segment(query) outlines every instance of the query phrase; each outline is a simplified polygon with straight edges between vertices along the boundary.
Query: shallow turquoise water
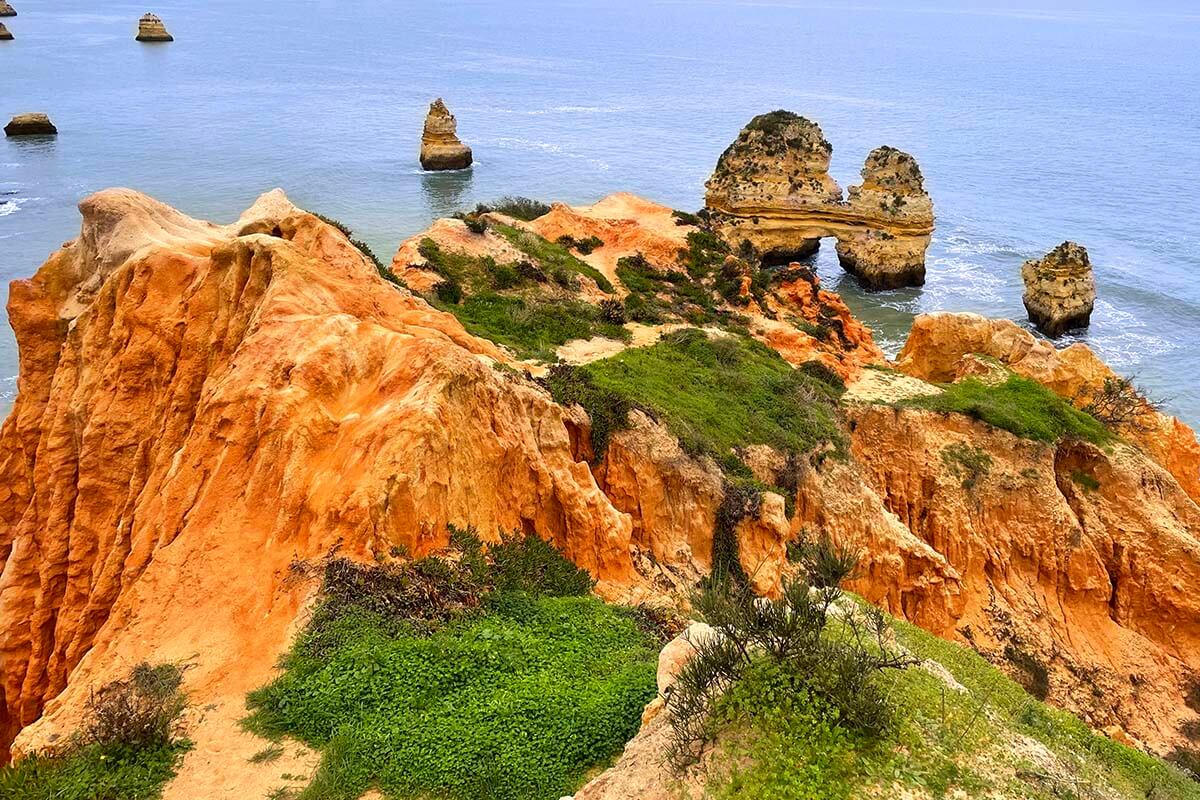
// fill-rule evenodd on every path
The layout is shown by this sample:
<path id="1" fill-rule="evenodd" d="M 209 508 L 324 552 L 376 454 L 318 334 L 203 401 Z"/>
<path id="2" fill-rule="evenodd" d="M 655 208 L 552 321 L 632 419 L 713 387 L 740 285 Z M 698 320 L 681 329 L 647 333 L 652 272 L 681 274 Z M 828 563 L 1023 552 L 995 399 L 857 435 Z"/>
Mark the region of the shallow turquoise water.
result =
<path id="1" fill-rule="evenodd" d="M 20 16 L 7 21 L 17 41 L 0 44 L 0 116 L 47 110 L 61 129 L 55 142 L 0 140 L 0 281 L 26 276 L 79 227 L 75 204 L 89 192 L 115 184 L 139 188 L 195 216 L 230 221 L 262 191 L 281 185 L 298 204 L 344 219 L 384 257 L 434 217 L 506 193 L 587 203 L 615 190 L 629 190 L 687 210 L 702 205 L 703 182 L 721 151 L 753 114 L 783 106 L 818 120 L 834 146 L 833 174 L 844 186 L 854 183 L 867 151 L 885 142 L 916 154 L 939 215 L 925 288 L 865 296 L 839 269 L 830 247 L 817 258 L 820 273 L 875 330 L 886 350 L 898 350 L 914 312 L 965 309 L 1024 321 L 1018 266 L 1069 237 L 1087 245 L 1097 269 L 1099 300 L 1086 340 L 1119 370 L 1135 374 L 1189 421 L 1199 423 L 1200 233 L 1193 188 L 1200 164 L 1200 16 L 1190 3 L 1034 3 L 1018 11 L 946 0 L 787 2 L 468 2 L 404 3 L 157 0 L 154 6 L 177 39 L 170 45 L 138 45 L 132 38 L 143 5 L 56 0 L 13 0 Z M 415 158 L 424 111 L 435 96 L 445 97 L 478 161 L 469 172 L 428 176 Z M 7 325 L 0 336 L 0 404 L 7 405 L 15 386 L 16 350 Z"/>

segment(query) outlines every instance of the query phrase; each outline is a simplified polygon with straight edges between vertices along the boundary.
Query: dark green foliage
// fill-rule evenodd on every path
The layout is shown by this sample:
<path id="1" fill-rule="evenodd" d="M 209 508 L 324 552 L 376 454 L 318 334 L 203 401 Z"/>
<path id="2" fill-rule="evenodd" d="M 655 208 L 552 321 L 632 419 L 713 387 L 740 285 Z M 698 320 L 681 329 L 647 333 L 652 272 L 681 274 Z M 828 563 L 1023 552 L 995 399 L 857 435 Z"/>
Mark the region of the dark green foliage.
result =
<path id="1" fill-rule="evenodd" d="M 179 689 L 182 676 L 178 667 L 168 664 L 153 666 L 143 663 L 135 666 L 128 678 L 107 684 L 89 697 L 82 728 L 65 745 L 50 753 L 33 754 L 12 767 L 0 768 L 0 797 L 10 800 L 139 800 L 159 797 L 164 784 L 173 776 L 180 757 L 190 746 L 189 741 L 173 739 L 172 726 L 186 704 Z"/>
<path id="2" fill-rule="evenodd" d="M 647 409 L 664 422 L 691 455 L 710 455 L 732 478 L 746 479 L 750 472 L 737 456 L 734 449 L 754 444 L 769 444 L 781 453 L 807 454 L 828 443 L 841 453 L 845 445 L 837 420 L 835 405 L 838 393 L 827 384 L 791 367 L 774 351 L 752 339 L 738 335 L 710 338 L 702 330 L 685 329 L 664 336 L 653 346 L 629 350 L 579 368 L 589 376 L 594 387 L 626 399 L 630 405 Z M 587 402 L 579 401 L 590 411 Z"/>
<path id="3" fill-rule="evenodd" d="M 625 609 L 640 631 L 657 644 L 660 648 L 664 646 L 688 627 L 688 620 L 672 608 L 656 607 L 643 604 Z"/>
<path id="4" fill-rule="evenodd" d="M 756 711 L 765 712 L 783 696 L 801 693 L 815 698 L 836 714 L 831 719 L 843 730 L 874 740 L 891 730 L 895 720 L 880 676 L 885 670 L 904 669 L 916 661 L 894 650 L 885 639 L 889 624 L 882 613 L 872 607 L 838 622 L 836 634 L 830 631 L 832 605 L 843 595 L 837 585 L 817 588 L 814 575 L 806 579 L 785 579 L 781 598 L 773 600 L 756 597 L 748 587 L 735 581 L 717 579 L 707 582 L 692 598 L 693 608 L 720 634 L 691 642 L 697 653 L 681 670 L 668 698 L 673 736 L 670 757 L 677 768 L 691 763 L 716 732 L 716 725 L 732 723 L 730 717 L 712 713 L 727 695 L 738 697 L 736 687 L 749 677 L 751 687 L 761 688 L 754 677 L 766 669 L 789 688 L 780 695 L 770 692 L 749 698 L 741 694 L 742 701 L 753 700 L 747 715 L 753 721 Z M 857 563 L 845 564 L 842 552 L 813 556 L 814 562 L 844 566 L 843 578 Z M 829 547 L 827 538 L 813 545 L 814 549 Z M 824 579 L 837 578 L 831 571 Z"/>
<path id="5" fill-rule="evenodd" d="M 482 235 L 486 232 L 488 225 L 486 220 L 482 216 L 470 215 L 463 218 L 464 223 L 470 232 L 478 235 Z"/>
<path id="6" fill-rule="evenodd" d="M 1167 760 L 1186 771 L 1189 776 L 1195 781 L 1200 783 L 1200 751 L 1177 748 L 1167 756 Z"/>
<path id="7" fill-rule="evenodd" d="M 550 206 L 540 201 L 520 196 L 507 196 L 488 204 L 481 204 L 477 206 L 475 213 L 480 214 L 490 212 L 495 212 L 518 219 L 526 221 L 531 221 L 549 212 Z"/>
<path id="8" fill-rule="evenodd" d="M 833 332 L 828 326 L 818 323 L 812 323 L 806 320 L 800 319 L 796 319 L 793 323 L 796 328 L 811 336 L 821 342 L 826 342 L 830 340 Z"/>
<path id="9" fill-rule="evenodd" d="M 455 280 L 451 278 L 447 278 L 437 283 L 434 287 L 434 291 L 438 299 L 444 303 L 455 305 L 461 303 L 463 296 L 462 286 Z"/>
<path id="10" fill-rule="evenodd" d="M 594 585 L 594 581 L 589 574 L 565 558 L 549 543 L 531 533 L 521 537 L 507 538 L 489 548 L 488 554 L 492 562 L 495 590 L 502 592 L 519 591 L 535 596 L 567 597 L 589 595 Z"/>
<path id="11" fill-rule="evenodd" d="M 586 410 L 591 422 L 591 440 L 594 460 L 598 462 L 602 459 L 612 434 L 629 426 L 628 415 L 633 406 L 627 398 L 615 391 L 597 386 L 590 374 L 578 367 L 562 364 L 551 366 L 545 383 L 557 403 L 567 407 L 578 404 Z"/>
<path id="12" fill-rule="evenodd" d="M 615 325 L 624 325 L 627 321 L 625 305 L 619 300 L 614 298 L 610 298 L 601 301 L 600 306 L 600 315 L 602 320 L 607 323 Z"/>
<path id="13" fill-rule="evenodd" d="M 1113 430 L 1129 429 L 1144 432 L 1152 430 L 1155 413 L 1161 411 L 1164 405 L 1162 401 L 1152 400 L 1134 382 L 1132 378 L 1114 377 L 1105 379 L 1099 389 L 1091 393 L 1084 389 L 1078 399 L 1087 401 L 1082 409 Z"/>
<path id="14" fill-rule="evenodd" d="M 787 556 L 789 561 L 800 565 L 807 576 L 810 584 L 819 589 L 831 589 L 839 587 L 846 581 L 855 578 L 857 569 L 861 556 L 860 552 L 845 545 L 834 543 L 827 533 L 823 532 L 815 540 L 808 537 L 806 533 L 803 532 L 787 545 Z"/>
<path id="15" fill-rule="evenodd" d="M 941 450 L 941 459 L 944 465 L 955 477 L 960 479 L 962 488 L 972 491 L 989 472 L 992 462 L 990 455 L 984 450 L 969 445 L 965 443 L 952 443 Z"/>
<path id="16" fill-rule="evenodd" d="M 797 368 L 800 372 L 823 382 L 835 391 L 839 396 L 845 392 L 846 388 L 844 381 L 838 373 L 823 362 L 815 360 L 811 360 L 800 364 Z"/>
<path id="17" fill-rule="evenodd" d="M 1072 481 L 1086 489 L 1085 490 L 1093 492 L 1099 490 L 1101 485 L 1099 481 L 1093 476 L 1080 470 L 1074 470 L 1071 474 Z"/>
<path id="18" fill-rule="evenodd" d="M 699 215 L 679 210 L 672 210 L 672 216 L 674 217 L 676 225 L 686 225 L 699 227 L 703 225 L 703 221 Z"/>
<path id="19" fill-rule="evenodd" d="M 592 580 L 545 543 L 533 536 L 513 536 L 484 550 L 473 531 L 453 530 L 453 553 L 399 566 L 355 568 L 350 581 L 343 566 L 331 582 L 327 567 L 324 602 L 285 660 L 283 676 L 251 695 L 249 728 L 269 737 L 291 735 L 320 750 L 323 758 L 313 782 L 299 797 L 354 800 L 374 785 L 388 797 L 519 800 L 560 796 L 574 791 L 589 770 L 611 758 L 638 728 L 642 706 L 655 694 L 656 646 L 627 613 L 586 595 Z M 423 596 L 438 612 L 421 606 Z"/>
<path id="20" fill-rule="evenodd" d="M 712 574 L 717 581 L 728 581 L 744 586 L 748 579 L 740 560 L 736 530 L 739 523 L 744 519 L 757 517 L 761 511 L 762 491 L 752 484 L 726 481 L 724 487 L 724 493 L 716 515 L 711 555 Z"/>
<path id="21" fill-rule="evenodd" d="M 493 261 L 490 270 L 492 277 L 492 285 L 495 290 L 502 291 L 516 287 L 520 284 L 522 277 L 518 271 L 514 266 L 506 264 L 495 265 Z"/>
<path id="22" fill-rule="evenodd" d="M 598 237 L 594 236 L 589 236 L 583 239 L 577 239 L 569 235 L 562 235 L 556 240 L 557 244 L 565 248 L 574 250 L 584 255 L 589 254 L 598 248 L 603 246 L 604 242 Z"/>
<path id="23" fill-rule="evenodd" d="M 803 118 L 793 112 L 781 109 L 758 115 L 751 120 L 746 126 L 746 130 L 757 131 L 772 135 L 780 134 L 786 125 L 803 120 Z"/>
<path id="24" fill-rule="evenodd" d="M 967 378 L 946 386 L 941 394 L 912 398 L 902 401 L 898 405 L 923 408 L 945 413 L 961 413 L 1024 438 L 1050 443 L 1067 436 L 1082 439 L 1099 445 L 1112 441 L 1113 435 L 1096 419 L 1074 407 L 1040 383 L 1012 374 L 1003 384 L 991 385 L 975 378 Z"/>
<path id="25" fill-rule="evenodd" d="M 1040 701 L 1045 701 L 1050 691 L 1049 678 L 1049 671 L 1046 665 L 1035 656 L 1027 652 L 1011 642 L 1006 647 L 1004 653 L 1006 659 L 1019 671 L 1017 681 L 1022 686 L 1033 696 Z"/>

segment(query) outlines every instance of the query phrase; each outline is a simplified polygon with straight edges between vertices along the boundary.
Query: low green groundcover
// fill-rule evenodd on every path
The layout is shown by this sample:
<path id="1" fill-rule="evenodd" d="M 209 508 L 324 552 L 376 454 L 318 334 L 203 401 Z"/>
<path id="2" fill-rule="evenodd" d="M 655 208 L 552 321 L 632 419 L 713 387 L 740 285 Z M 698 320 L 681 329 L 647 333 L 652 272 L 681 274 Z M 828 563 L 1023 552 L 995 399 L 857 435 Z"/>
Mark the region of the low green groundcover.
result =
<path id="1" fill-rule="evenodd" d="M 290 735 L 322 750 L 322 766 L 301 798 L 357 798 L 372 785 L 391 798 L 513 799 L 555 798 L 575 791 L 590 770 L 606 764 L 638 729 L 642 707 L 654 696 L 657 643 L 639 629 L 630 613 L 588 596 L 548 596 L 497 588 L 476 609 L 454 616 L 430 632 L 402 625 L 372 610 L 356 606 L 331 616 L 320 613 L 286 659 L 284 675 L 250 696 L 250 729 L 271 737 Z"/>
<path id="2" fill-rule="evenodd" d="M 64 757 L 29 757 L 8 768 L 0 769 L 0 798 L 7 800 L 149 800 L 160 796 L 162 788 L 174 774 L 179 759 L 190 745 L 185 741 L 151 746 L 112 746 L 92 745 L 75 751 Z"/>

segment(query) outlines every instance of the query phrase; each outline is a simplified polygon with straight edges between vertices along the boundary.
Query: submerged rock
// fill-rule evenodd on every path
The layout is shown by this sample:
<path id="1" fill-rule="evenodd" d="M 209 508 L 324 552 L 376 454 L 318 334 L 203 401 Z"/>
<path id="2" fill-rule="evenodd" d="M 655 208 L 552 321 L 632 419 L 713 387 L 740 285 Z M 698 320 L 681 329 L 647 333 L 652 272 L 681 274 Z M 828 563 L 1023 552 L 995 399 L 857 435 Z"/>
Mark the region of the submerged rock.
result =
<path id="1" fill-rule="evenodd" d="M 12 34 L 3 23 L 0 23 L 0 41 L 9 41 L 14 39 Z"/>
<path id="2" fill-rule="evenodd" d="M 431 104 L 425 120 L 419 159 L 424 170 L 439 171 L 464 169 L 472 164 L 472 150 L 460 141 L 456 134 L 457 123 L 455 118 L 448 110 L 440 97 Z"/>
<path id="3" fill-rule="evenodd" d="M 1096 296 L 1094 275 L 1086 248 L 1067 240 L 1042 258 L 1026 261 L 1022 267 L 1022 277 L 1025 288 L 1023 299 L 1030 320 L 1043 332 L 1055 338 L 1070 329 L 1088 327 Z"/>
<path id="4" fill-rule="evenodd" d="M 139 21 L 139 26 L 136 40 L 142 42 L 173 42 L 173 37 L 167 30 L 160 17 L 152 13 L 146 13 Z"/>
<path id="5" fill-rule="evenodd" d="M 17 13 L 13 7 L 5 0 L 0 0 L 0 17 L 13 17 L 17 16 Z"/>
<path id="6" fill-rule="evenodd" d="M 840 263 L 870 289 L 887 289 L 924 283 L 924 260 L 934 223 L 932 203 L 924 188 L 919 167 L 912 156 L 889 146 L 871 152 L 862 171 L 863 183 L 849 190 L 849 200 L 843 200 L 841 188 L 828 173 L 832 148 L 816 123 L 786 110 L 756 116 L 722 155 L 707 185 L 706 205 L 713 214 L 714 226 L 732 246 L 748 241 L 767 263 L 782 263 L 814 254 L 822 237 L 837 237 Z"/>
<path id="7" fill-rule="evenodd" d="M 57 129 L 47 115 L 39 112 L 15 115 L 4 129 L 6 136 L 13 137 L 24 136 L 57 135 Z"/>

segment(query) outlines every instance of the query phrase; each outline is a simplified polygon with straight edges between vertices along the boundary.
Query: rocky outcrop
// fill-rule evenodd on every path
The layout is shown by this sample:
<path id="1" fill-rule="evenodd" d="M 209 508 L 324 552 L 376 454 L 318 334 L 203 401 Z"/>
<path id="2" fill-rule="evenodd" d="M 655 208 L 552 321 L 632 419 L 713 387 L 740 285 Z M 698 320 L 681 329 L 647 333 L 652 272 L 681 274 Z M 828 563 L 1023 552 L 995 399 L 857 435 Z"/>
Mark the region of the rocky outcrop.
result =
<path id="1" fill-rule="evenodd" d="M 1171 475 L 1133 447 L 1121 444 L 1107 450 L 1084 443 L 1064 441 L 1054 445 L 1029 441 L 963 416 L 870 404 L 848 408 L 854 458 L 864 471 L 864 483 L 905 528 L 943 559 L 927 557 L 925 562 L 957 577 L 955 594 L 924 621 L 927 589 L 910 586 L 907 554 L 893 562 L 877 544 L 867 543 L 865 592 L 887 602 L 922 625 L 969 644 L 1049 701 L 1078 713 L 1099 729 L 1115 724 L 1160 753 L 1185 742 L 1180 729 L 1196 716 L 1180 702 L 1200 665 L 1200 511 Z M 840 536 L 855 533 L 868 514 L 826 513 L 823 523 Z M 970 481 L 951 463 L 964 452 L 980 467 Z M 820 492 L 816 503 L 828 503 L 828 492 Z"/>
<path id="2" fill-rule="evenodd" d="M 14 40 L 14 36 L 12 34 L 4 24 L 0 22 L 0 41 L 9 41 Z"/>
<path id="3" fill-rule="evenodd" d="M 755 117 L 724 152 L 706 185 L 706 206 L 712 212 L 714 225 L 732 245 L 748 241 L 767 262 L 783 262 L 813 254 L 824 236 L 839 239 L 838 252 L 843 266 L 872 290 L 924 283 L 924 255 L 934 227 L 932 205 L 915 161 L 910 155 L 886 146 L 871 152 L 862 171 L 863 185 L 851 189 L 849 201 L 843 201 L 842 190 L 828 173 L 832 147 L 817 124 L 790 112 L 777 111 Z"/>
<path id="4" fill-rule="evenodd" d="M 840 236 L 837 243 L 837 252 L 841 265 L 868 286 L 876 288 L 891 288 L 923 284 L 925 275 L 925 254 L 929 244 L 934 219 L 931 199 L 926 191 L 918 164 L 912 156 L 892 147 L 883 146 L 870 153 L 862 170 L 862 184 L 849 188 L 847 204 L 854 213 L 866 219 L 879 218 L 879 226 Z M 920 231 L 927 229 L 928 234 L 896 235 L 898 230 Z"/>
<path id="5" fill-rule="evenodd" d="M 57 135 L 57 128 L 45 113 L 28 113 L 14 116 L 4 128 L 5 135 L 10 137 L 29 136 L 52 136 Z"/>
<path id="6" fill-rule="evenodd" d="M 1038 329 L 1054 338 L 1068 330 L 1088 327 L 1096 296 L 1095 280 L 1087 250 L 1076 243 L 1068 241 L 1061 244 L 1041 259 L 1028 260 L 1023 264 L 1021 272 L 1024 285 L 1023 301 L 1030 319 Z"/>
<path id="7" fill-rule="evenodd" d="M 140 42 L 173 42 L 173 37 L 166 29 L 163 22 L 156 14 L 146 13 L 140 18 L 136 40 Z"/>
<path id="8" fill-rule="evenodd" d="M 431 105 L 424 123 L 419 160 L 423 169 L 431 171 L 457 170 L 464 169 L 472 164 L 472 150 L 459 140 L 456 133 L 457 125 L 455 117 L 448 111 L 441 98 L 437 98 Z"/>
<path id="9" fill-rule="evenodd" d="M 0 0 L 0 17 L 13 17 L 17 16 L 17 13 L 11 4 L 6 0 Z"/>
<path id="10" fill-rule="evenodd" d="M 18 746 L 24 753 L 71 729 L 89 691 L 139 661 L 190 663 L 186 684 L 195 704 L 234 703 L 269 677 L 309 589 L 287 578 L 294 560 L 320 557 L 334 548 L 360 559 L 401 549 L 418 556 L 446 541 L 446 524 L 473 525 L 487 538 L 504 529 L 542 534 L 597 577 L 607 596 L 621 596 L 639 584 L 630 557 L 631 520 L 610 503 L 572 451 L 565 413 L 540 388 L 491 366 L 504 356 L 493 344 L 468 336 L 456 320 L 386 282 L 342 234 L 273 193 L 228 228 L 199 222 L 132 191 L 111 189 L 84 200 L 81 236 L 54 254 L 32 279 L 12 283 L 8 308 L 20 352 L 19 396 L 0 433 L 0 744 L 26 727 Z"/>
<path id="11" fill-rule="evenodd" d="M 1086 406 L 1103 387 L 1106 380 L 1118 379 L 1117 375 L 1083 343 L 1077 343 L 1060 350 L 1008 320 L 989 319 L 971 313 L 937 313 L 918 316 L 896 363 L 898 370 L 928 381 L 949 382 L 962 376 L 972 366 L 964 360 L 968 355 L 977 354 L 994 359 L 1019 374 L 1039 382 L 1080 407 Z M 1170 473 L 1192 499 L 1200 503 L 1200 445 L 1193 430 L 1178 419 L 1143 403 L 1143 409 L 1118 430 L 1121 435 L 1139 447 Z"/>

